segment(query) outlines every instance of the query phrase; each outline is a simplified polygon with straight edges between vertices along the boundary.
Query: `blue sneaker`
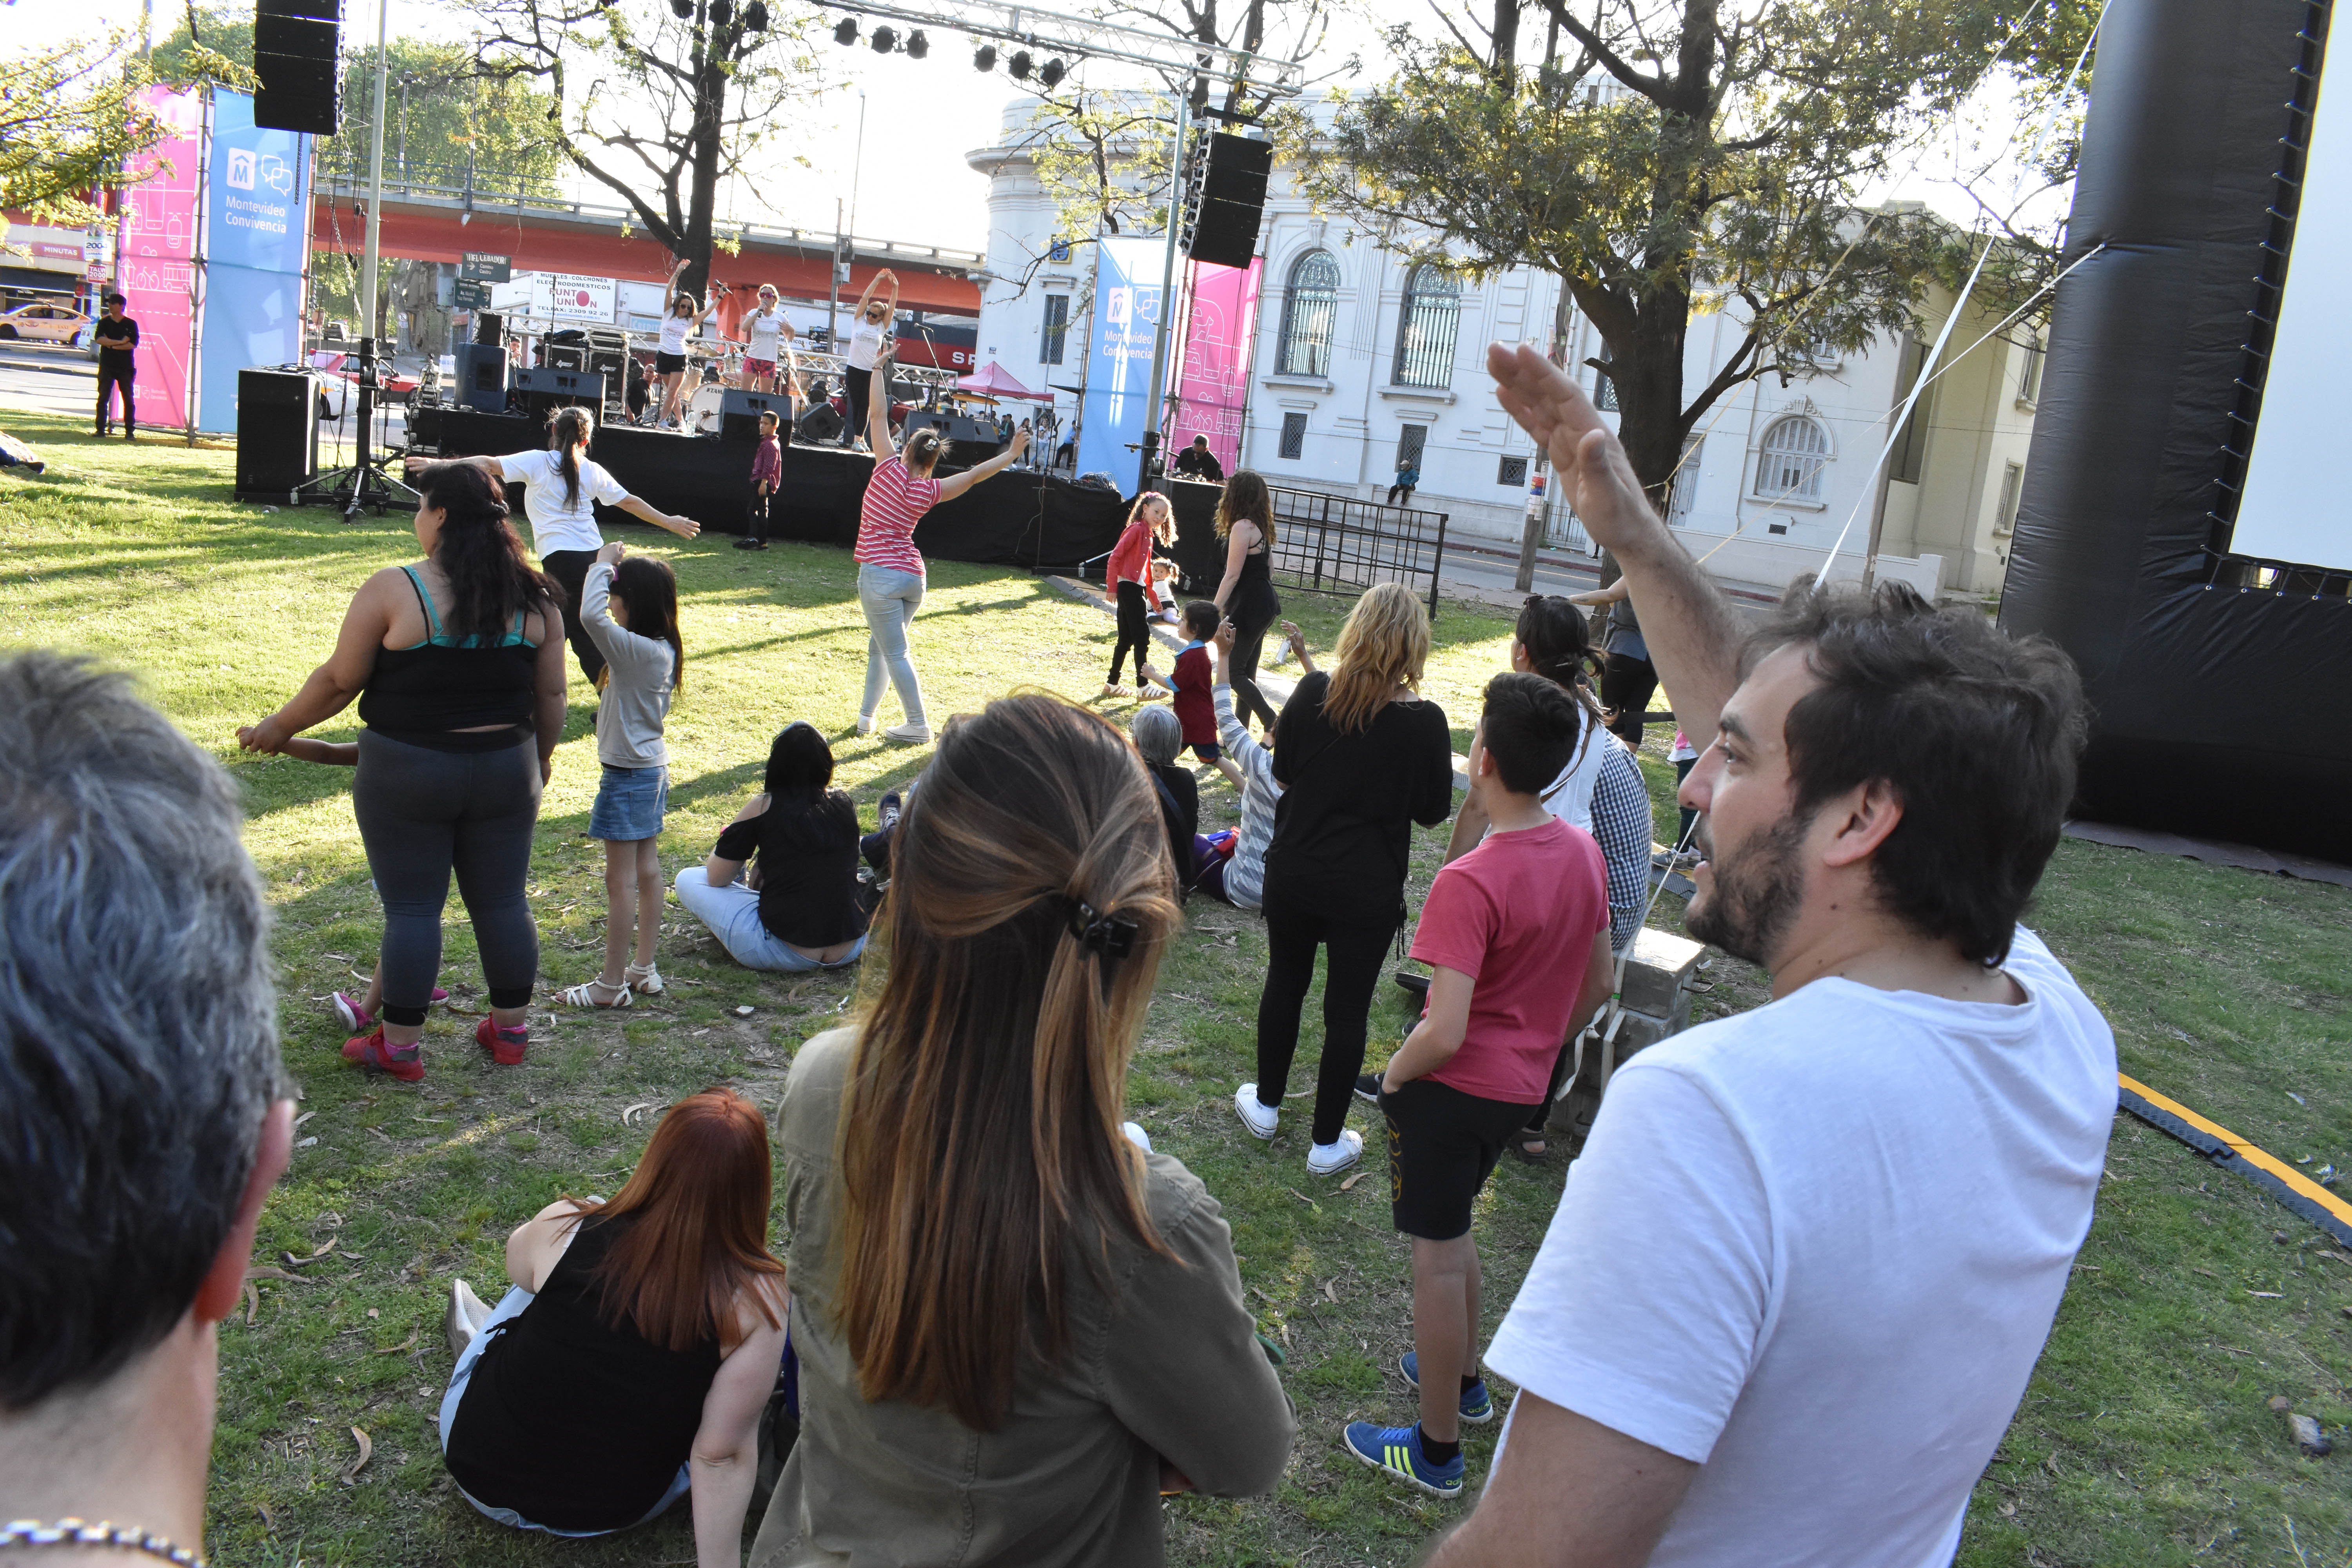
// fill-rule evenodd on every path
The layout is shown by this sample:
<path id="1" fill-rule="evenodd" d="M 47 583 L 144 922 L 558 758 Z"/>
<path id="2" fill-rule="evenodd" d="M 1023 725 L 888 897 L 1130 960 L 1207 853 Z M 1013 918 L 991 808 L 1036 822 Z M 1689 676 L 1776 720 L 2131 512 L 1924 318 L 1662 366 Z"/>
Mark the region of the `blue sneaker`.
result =
<path id="1" fill-rule="evenodd" d="M 1495 1419 L 1496 1410 L 1483 1379 L 1460 1396 L 1459 1419 L 1466 1423 L 1485 1424 Z M 1401 1357 L 1400 1365 L 1406 1381 L 1417 1391 L 1420 1386 L 1417 1367 L 1417 1352 L 1407 1352 Z"/>
<path id="2" fill-rule="evenodd" d="M 1423 1453 L 1417 1423 L 1399 1427 L 1379 1427 L 1369 1422 L 1353 1422 L 1345 1428 L 1343 1442 L 1348 1450 L 1363 1463 L 1441 1499 L 1454 1499 L 1463 1493 L 1466 1464 L 1459 1455 L 1447 1466 L 1432 1465 Z"/>

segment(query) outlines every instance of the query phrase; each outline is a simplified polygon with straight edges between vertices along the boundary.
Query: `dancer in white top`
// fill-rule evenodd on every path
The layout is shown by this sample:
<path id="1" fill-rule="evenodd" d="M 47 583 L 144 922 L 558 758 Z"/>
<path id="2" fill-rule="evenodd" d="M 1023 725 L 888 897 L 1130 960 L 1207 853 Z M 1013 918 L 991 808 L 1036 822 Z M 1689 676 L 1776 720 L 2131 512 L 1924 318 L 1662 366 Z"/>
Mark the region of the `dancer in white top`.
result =
<path id="1" fill-rule="evenodd" d="M 790 368 L 786 374 L 796 374 L 796 364 L 792 358 L 795 330 L 780 307 L 778 291 L 772 284 L 761 284 L 758 291 L 759 308 L 743 317 L 740 325 L 744 334 L 745 356 L 736 382 L 741 389 L 775 393 L 781 391 L 785 378 L 779 375 L 779 361 Z"/>
<path id="2" fill-rule="evenodd" d="M 677 281 L 690 263 L 683 258 L 677 262 L 664 287 L 672 300 L 663 319 L 656 363 L 656 380 L 663 390 L 658 422 L 667 428 L 677 428 L 680 421 L 688 337 L 696 336 L 728 290 L 723 284 L 714 284 L 709 304 L 698 305 L 691 294 L 677 289 Z"/>
<path id="3" fill-rule="evenodd" d="M 846 345 L 845 363 L 846 403 L 842 446 L 853 447 L 867 422 L 867 404 L 877 358 L 881 354 L 895 318 L 898 296 L 898 280 L 890 269 L 879 270 L 860 296 Z M 886 378 L 882 394 L 887 402 L 888 391 Z"/>

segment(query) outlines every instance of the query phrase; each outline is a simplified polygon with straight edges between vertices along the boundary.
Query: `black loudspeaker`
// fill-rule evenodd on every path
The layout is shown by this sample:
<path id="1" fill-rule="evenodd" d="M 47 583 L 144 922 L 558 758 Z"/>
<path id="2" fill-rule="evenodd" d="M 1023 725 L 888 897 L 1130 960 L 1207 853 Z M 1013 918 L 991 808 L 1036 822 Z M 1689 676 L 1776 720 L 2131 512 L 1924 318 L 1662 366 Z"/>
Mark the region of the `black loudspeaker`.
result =
<path id="1" fill-rule="evenodd" d="M 337 78 L 340 35 L 340 0 L 258 0 L 254 23 L 253 68 L 258 82 L 254 101 L 255 123 L 261 127 L 333 136 L 339 129 Z"/>
<path id="2" fill-rule="evenodd" d="M 1193 260 L 1231 267 L 1247 267 L 1255 251 L 1272 163 L 1273 144 L 1217 132 L 1212 135 L 1200 205 L 1187 254 Z"/>
<path id="3" fill-rule="evenodd" d="M 306 373 L 247 370 L 238 373 L 237 441 L 234 484 L 235 498 L 287 501 L 294 489 L 317 470 L 318 428 L 316 379 Z"/>
<path id="4" fill-rule="evenodd" d="M 499 345 L 502 334 L 502 319 L 500 315 L 485 310 L 477 310 L 473 316 L 474 342 L 478 345 Z"/>
<path id="5" fill-rule="evenodd" d="M 789 425 L 792 419 L 790 396 L 751 392 L 744 389 L 728 388 L 722 396 L 719 439 L 729 442 L 755 442 L 759 437 L 759 415 L 772 411 L 782 424 Z"/>
<path id="6" fill-rule="evenodd" d="M 454 399 L 457 404 L 483 413 L 500 414 L 506 411 L 508 363 L 504 349 L 495 344 L 462 344 L 456 350 L 457 374 Z"/>
<path id="7" fill-rule="evenodd" d="M 828 403 L 819 402 L 803 413 L 796 427 L 800 438 L 804 441 L 822 444 L 836 441 L 842 433 L 844 423 L 841 414 Z"/>
<path id="8" fill-rule="evenodd" d="M 507 385 L 511 392 L 522 394 L 532 405 L 583 403 L 602 408 L 604 383 L 602 375 L 574 370 L 546 367 L 516 367 L 509 376 Z"/>

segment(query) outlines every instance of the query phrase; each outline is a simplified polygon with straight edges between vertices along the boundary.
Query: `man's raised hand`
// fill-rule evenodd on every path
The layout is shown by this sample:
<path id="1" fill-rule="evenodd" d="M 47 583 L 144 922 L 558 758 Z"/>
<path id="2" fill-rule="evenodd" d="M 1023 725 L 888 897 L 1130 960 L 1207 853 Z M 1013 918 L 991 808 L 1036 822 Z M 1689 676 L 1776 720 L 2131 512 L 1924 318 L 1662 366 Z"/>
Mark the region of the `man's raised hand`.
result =
<path id="1" fill-rule="evenodd" d="M 1531 346 L 1490 344 L 1487 358 L 1502 406 L 1548 452 L 1576 513 L 1595 542 L 1612 550 L 1623 545 L 1630 532 L 1656 521 L 1623 449 L 1577 382 Z"/>

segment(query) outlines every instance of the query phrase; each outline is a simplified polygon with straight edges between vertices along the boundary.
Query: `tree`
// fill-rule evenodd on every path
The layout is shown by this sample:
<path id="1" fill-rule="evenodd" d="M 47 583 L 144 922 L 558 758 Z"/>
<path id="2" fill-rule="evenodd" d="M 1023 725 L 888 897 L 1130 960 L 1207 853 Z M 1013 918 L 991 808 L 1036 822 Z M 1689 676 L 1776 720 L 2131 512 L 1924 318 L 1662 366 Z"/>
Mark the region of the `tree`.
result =
<path id="1" fill-rule="evenodd" d="M 1751 378 L 1812 374 L 1825 351 L 1854 352 L 1878 332 L 1913 330 L 1925 285 L 1975 245 L 1918 210 L 1857 211 L 1861 190 L 1896 173 L 1904 152 L 1981 82 L 2014 18 L 2000 0 L 1787 0 L 1735 8 L 1714 0 L 1594 0 L 1585 20 L 1559 0 L 1495 0 L 1485 22 L 1444 14 L 1448 37 L 1431 43 L 1401 26 L 1388 34 L 1401 68 L 1388 85 L 1339 108 L 1328 130 L 1294 136 L 1309 194 L 1321 204 L 1404 236 L 1403 248 L 1481 272 L 1527 264 L 1557 273 L 1607 348 L 1594 361 L 1616 390 L 1622 441 L 1637 473 L 1662 502 L 1687 436 L 1718 399 Z M 1685 341 L 1693 316 L 1738 305 L 1746 331 L 1708 382 L 1684 386 Z M 1523 10 L 1548 37 L 1539 64 L 1522 62 Z M 2059 0 L 2056 10 L 2092 8 L 2088 0 Z M 2047 33 L 2051 6 L 2031 11 Z"/>
<path id="2" fill-rule="evenodd" d="M 86 198 L 95 190 L 123 187 L 125 160 L 156 143 L 163 128 L 135 101 L 151 79 L 141 63 L 128 53 L 126 34 L 117 31 L 101 39 L 59 45 L 13 61 L 0 79 L 0 207 L 27 212 L 37 218 L 71 225 L 94 221 L 101 215 Z"/>
<path id="3" fill-rule="evenodd" d="M 817 89 L 820 68 L 810 44 L 813 13 L 772 14 L 765 0 L 468 0 L 485 27 L 483 73 L 545 79 L 551 89 L 560 131 L 557 150 L 571 165 L 624 198 L 646 231 L 689 264 L 680 286 L 698 294 L 708 283 L 718 189 L 761 145 L 793 130 L 786 110 Z M 590 79 L 584 93 L 568 90 L 582 74 Z"/>

